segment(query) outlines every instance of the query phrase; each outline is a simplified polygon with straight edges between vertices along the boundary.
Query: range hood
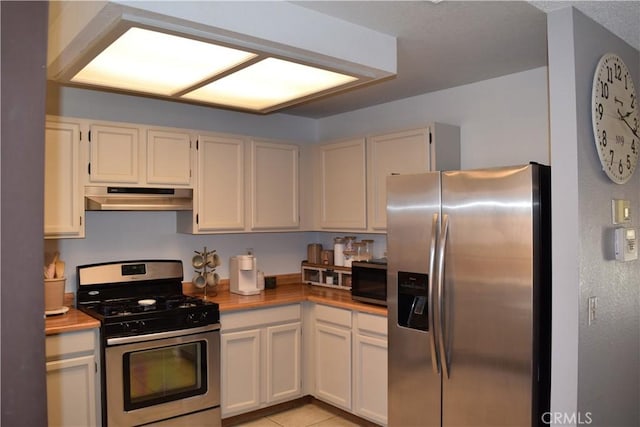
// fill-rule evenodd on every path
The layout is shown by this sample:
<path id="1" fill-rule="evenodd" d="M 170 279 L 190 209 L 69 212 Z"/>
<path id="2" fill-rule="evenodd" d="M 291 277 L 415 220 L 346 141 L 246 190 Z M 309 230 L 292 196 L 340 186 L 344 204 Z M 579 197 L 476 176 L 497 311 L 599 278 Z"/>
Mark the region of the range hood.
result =
<path id="1" fill-rule="evenodd" d="M 124 187 L 105 187 L 87 186 L 85 189 L 85 210 L 92 211 L 173 211 L 192 210 L 193 193 L 191 189 Z"/>

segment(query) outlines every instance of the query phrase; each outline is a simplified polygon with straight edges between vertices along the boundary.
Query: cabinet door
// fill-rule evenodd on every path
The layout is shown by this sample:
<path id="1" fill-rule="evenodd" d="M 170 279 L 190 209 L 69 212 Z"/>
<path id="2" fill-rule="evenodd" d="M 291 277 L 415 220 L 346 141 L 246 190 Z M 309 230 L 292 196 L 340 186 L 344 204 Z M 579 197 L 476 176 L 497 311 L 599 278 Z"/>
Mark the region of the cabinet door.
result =
<path id="1" fill-rule="evenodd" d="M 320 178 L 320 227 L 324 229 L 366 229 L 367 225 L 366 207 L 366 175 L 365 140 L 362 138 L 319 146 Z"/>
<path id="2" fill-rule="evenodd" d="M 369 227 L 374 230 L 386 230 L 386 177 L 392 174 L 404 174 L 425 172 L 429 170 L 430 158 L 428 129 L 422 128 L 413 130 L 374 136 L 368 139 L 369 191 Z"/>
<path id="3" fill-rule="evenodd" d="M 192 154 L 190 137 L 188 133 L 166 131 L 154 129 L 150 129 L 147 133 L 147 184 L 190 186 L 191 182 L 191 174 Z"/>
<path id="4" fill-rule="evenodd" d="M 83 356 L 74 358 L 51 361 L 46 364 L 47 378 L 47 393 L 48 425 L 53 426 L 97 426 L 95 403 L 96 399 L 95 388 L 95 356 Z"/>
<path id="5" fill-rule="evenodd" d="M 252 230 L 267 229 L 292 229 L 299 228 L 299 167 L 299 149 L 298 145 L 274 143 L 254 140 L 251 144 L 251 172 L 250 185 Z"/>
<path id="6" fill-rule="evenodd" d="M 90 168 L 89 181 L 93 183 L 115 183 L 136 184 L 140 181 L 139 160 L 140 153 L 139 138 L 139 129 L 135 127 L 130 127 L 111 125 L 103 125 L 93 124 L 90 128 Z"/>
<path id="7" fill-rule="evenodd" d="M 335 327 L 321 323 L 316 323 L 315 334 L 315 394 L 317 398 L 347 410 L 351 410 L 351 330 Z"/>
<path id="8" fill-rule="evenodd" d="M 227 136 L 215 136 L 207 135 L 199 137 L 197 147 L 198 154 L 197 227 L 198 231 L 235 230 L 244 230 L 244 219 L 244 158 L 243 154 L 244 142 L 242 138 Z"/>
<path id="9" fill-rule="evenodd" d="M 260 329 L 251 330 L 221 334 L 221 396 L 222 416 L 224 417 L 258 408 L 260 404 L 260 379 L 261 375 L 260 364 Z"/>
<path id="10" fill-rule="evenodd" d="M 267 365 L 266 372 L 267 403 L 271 404 L 296 398 L 302 396 L 301 381 L 301 323 L 297 323 L 274 326 L 266 328 L 267 339 L 266 360 Z"/>
<path id="11" fill-rule="evenodd" d="M 383 338 L 373 337 L 358 334 L 355 336 L 354 355 L 354 412 L 358 415 L 384 425 L 387 423 L 387 340 Z"/>
<path id="12" fill-rule="evenodd" d="M 44 232 L 46 238 L 84 237 L 82 198 L 80 183 L 79 165 L 80 135 L 80 126 L 74 123 L 47 121 L 45 127 L 45 175 L 44 208 Z"/>

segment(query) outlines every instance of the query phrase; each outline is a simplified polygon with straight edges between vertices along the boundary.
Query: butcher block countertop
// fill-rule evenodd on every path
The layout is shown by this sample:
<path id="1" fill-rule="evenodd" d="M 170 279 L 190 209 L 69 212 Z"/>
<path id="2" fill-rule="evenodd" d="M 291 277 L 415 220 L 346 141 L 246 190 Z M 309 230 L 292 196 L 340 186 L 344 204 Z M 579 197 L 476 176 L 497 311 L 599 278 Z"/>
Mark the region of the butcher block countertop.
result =
<path id="1" fill-rule="evenodd" d="M 59 314 L 46 316 L 45 323 L 45 331 L 46 335 L 53 335 L 61 333 L 70 332 L 88 329 L 97 328 L 100 326 L 100 322 L 96 319 L 79 310 L 74 307 L 74 293 L 67 293 L 65 297 L 64 303 L 66 307 L 69 307 L 69 311 L 63 314 Z"/>
<path id="2" fill-rule="evenodd" d="M 183 292 L 188 295 L 196 296 L 218 303 L 222 313 L 241 310 L 245 310 L 310 301 L 347 309 L 385 316 L 387 315 L 386 307 L 352 301 L 349 291 L 304 284 L 300 282 L 300 274 L 281 275 L 277 276 L 277 285 L 275 289 L 266 289 L 259 294 L 246 296 L 234 294 L 229 292 L 228 280 L 222 280 L 214 293 L 208 288 L 206 299 L 204 293 L 204 289 L 199 289 L 187 282 L 183 283 Z M 67 313 L 46 317 L 45 326 L 46 334 L 50 335 L 100 327 L 99 321 L 73 307 L 73 294 L 66 294 L 65 303 L 70 309 Z"/>
<path id="3" fill-rule="evenodd" d="M 219 304 L 221 313 L 233 311 L 261 308 L 271 306 L 296 303 L 308 301 L 325 304 L 341 308 L 385 316 L 387 315 L 386 307 L 353 301 L 349 291 L 298 283 L 278 284 L 275 289 L 266 289 L 259 294 L 246 296 L 230 293 L 227 287 L 221 286 L 216 295 L 211 295 L 210 290 L 205 298 L 203 290 L 194 288 L 189 284 L 183 284 L 184 292 L 189 295 L 200 296 L 208 300 Z"/>

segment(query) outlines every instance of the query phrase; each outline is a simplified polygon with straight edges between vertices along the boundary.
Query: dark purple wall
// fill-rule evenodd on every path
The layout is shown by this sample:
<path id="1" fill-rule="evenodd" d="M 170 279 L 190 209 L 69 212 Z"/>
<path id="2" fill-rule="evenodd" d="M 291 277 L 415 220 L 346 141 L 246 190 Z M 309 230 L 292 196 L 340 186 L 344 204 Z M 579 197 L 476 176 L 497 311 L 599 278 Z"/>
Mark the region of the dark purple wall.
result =
<path id="1" fill-rule="evenodd" d="M 0 1 L 1 25 L 1 137 L 0 141 L 1 159 L 1 202 L 0 206 L 1 240 L 0 298 L 1 302 L 1 413 L 0 424 L 4 426 L 47 426 L 44 338 L 44 299 L 42 267 L 44 246 L 43 236 L 44 125 L 46 82 L 47 17 L 48 2 L 26 2 Z"/>

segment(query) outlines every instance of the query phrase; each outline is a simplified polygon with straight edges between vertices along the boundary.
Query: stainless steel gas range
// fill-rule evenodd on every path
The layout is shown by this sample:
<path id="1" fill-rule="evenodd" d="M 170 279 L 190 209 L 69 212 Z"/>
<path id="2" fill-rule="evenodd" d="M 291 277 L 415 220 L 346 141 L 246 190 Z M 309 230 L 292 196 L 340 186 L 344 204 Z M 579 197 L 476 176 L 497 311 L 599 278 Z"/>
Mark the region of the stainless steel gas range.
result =
<path id="1" fill-rule="evenodd" d="M 219 308 L 217 304 L 182 294 L 183 266 L 180 260 L 143 260 L 112 262 L 77 266 L 77 305 L 79 309 L 101 321 L 101 369 L 103 425 L 120 427 L 144 425 L 161 426 L 203 425 L 221 426 L 220 399 L 220 337 Z"/>

